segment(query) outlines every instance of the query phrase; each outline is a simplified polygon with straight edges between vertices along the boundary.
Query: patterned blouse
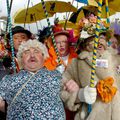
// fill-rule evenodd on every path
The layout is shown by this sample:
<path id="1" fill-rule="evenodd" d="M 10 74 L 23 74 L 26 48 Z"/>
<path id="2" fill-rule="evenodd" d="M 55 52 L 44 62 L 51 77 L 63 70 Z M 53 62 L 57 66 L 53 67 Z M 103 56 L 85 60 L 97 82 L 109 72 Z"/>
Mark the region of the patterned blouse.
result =
<path id="1" fill-rule="evenodd" d="M 38 72 L 34 74 L 29 72 L 25 70 L 20 71 L 18 74 L 12 75 L 8 75 L 1 81 L 0 86 L 0 95 L 3 99 L 7 101 L 8 105 L 7 116 L 7 120 L 65 120 L 65 116 L 63 104 L 60 98 L 60 86 L 61 74 L 57 71 L 49 71 L 45 68 L 43 68 L 38 71 Z M 22 86 L 24 86 L 22 90 L 20 90 Z M 19 90 L 19 94 L 18 92 Z"/>

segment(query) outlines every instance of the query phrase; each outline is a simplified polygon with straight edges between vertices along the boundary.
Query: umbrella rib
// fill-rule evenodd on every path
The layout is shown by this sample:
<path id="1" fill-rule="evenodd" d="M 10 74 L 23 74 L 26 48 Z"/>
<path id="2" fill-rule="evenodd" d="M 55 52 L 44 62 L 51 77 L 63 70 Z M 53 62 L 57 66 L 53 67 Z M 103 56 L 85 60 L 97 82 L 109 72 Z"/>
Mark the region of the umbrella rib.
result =
<path id="1" fill-rule="evenodd" d="M 66 31 L 66 26 L 68 19 L 70 15 L 70 12 L 69 12 L 67 16 L 66 14 L 66 18 L 64 28 Z M 75 0 L 72 0 L 72 5 L 74 1 Z M 70 9 L 71 11 L 72 6 L 71 5 Z"/>
<path id="2" fill-rule="evenodd" d="M 37 32 L 38 30 L 38 26 L 37 21 L 35 13 L 33 16 L 36 22 Z M 32 6 L 33 8 L 33 3 L 31 1 Z"/>
<path id="3" fill-rule="evenodd" d="M 30 0 L 28 0 L 28 2 L 26 12 L 25 19 L 24 26 L 25 28 L 25 25 L 27 17 L 28 9 L 30 2 Z"/>

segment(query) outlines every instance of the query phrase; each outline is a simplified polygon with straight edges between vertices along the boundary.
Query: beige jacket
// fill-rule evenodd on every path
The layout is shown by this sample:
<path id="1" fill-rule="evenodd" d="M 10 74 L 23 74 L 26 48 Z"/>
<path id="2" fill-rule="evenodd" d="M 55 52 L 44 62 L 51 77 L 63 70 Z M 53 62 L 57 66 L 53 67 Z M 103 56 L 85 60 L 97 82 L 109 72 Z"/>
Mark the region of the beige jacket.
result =
<path id="1" fill-rule="evenodd" d="M 75 120 L 120 120 L 120 92 L 119 94 L 120 88 L 120 74 L 117 73 L 116 68 L 119 64 L 120 66 L 120 56 L 115 55 L 110 53 L 108 49 L 102 56 L 97 55 L 97 59 L 107 59 L 108 61 L 108 68 L 98 67 L 96 67 L 95 80 L 96 81 L 100 81 L 98 80 L 103 79 L 109 76 L 112 76 L 115 80 L 114 87 L 115 85 L 118 89 L 118 90 L 112 101 L 109 103 L 105 103 L 101 102 L 100 98 L 98 96 L 96 101 L 92 106 L 92 110 L 90 114 L 88 116 L 87 107 L 88 105 L 79 101 L 77 97 L 77 93 L 70 93 L 64 90 L 61 91 L 61 96 L 66 105 L 69 109 L 73 111 L 77 111 L 77 113 L 75 117 Z M 64 74 L 63 75 L 64 82 L 63 83 L 71 79 L 75 80 L 79 86 L 80 88 L 84 88 L 86 86 L 90 84 L 91 71 L 92 59 L 92 53 L 88 53 L 86 50 L 79 55 L 77 59 L 74 59 L 70 65 L 67 68 Z"/>

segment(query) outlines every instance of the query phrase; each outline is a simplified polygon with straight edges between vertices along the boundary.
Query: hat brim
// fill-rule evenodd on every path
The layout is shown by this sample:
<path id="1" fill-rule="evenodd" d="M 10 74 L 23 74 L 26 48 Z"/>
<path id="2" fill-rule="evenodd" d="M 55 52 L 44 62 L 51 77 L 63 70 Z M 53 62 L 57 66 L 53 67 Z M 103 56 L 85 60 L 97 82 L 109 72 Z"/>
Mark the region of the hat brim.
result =
<path id="1" fill-rule="evenodd" d="M 80 39 L 84 40 L 82 39 L 87 39 L 91 37 L 94 37 L 96 35 L 94 34 L 88 34 L 88 32 L 83 30 L 81 33 L 80 38 Z"/>
<path id="2" fill-rule="evenodd" d="M 58 32 L 57 32 L 53 34 L 54 36 L 55 37 L 59 35 L 66 35 L 68 38 L 70 36 L 68 31 L 64 31 L 66 30 Z M 49 36 L 48 40 L 52 40 L 52 38 L 53 37 Z"/>
<path id="3" fill-rule="evenodd" d="M 69 32 L 67 31 L 62 31 L 54 33 L 54 36 L 61 35 L 67 35 L 65 36 L 69 37 Z"/>
<path id="4" fill-rule="evenodd" d="M 32 34 L 30 31 L 26 30 L 14 30 L 16 31 L 12 31 L 12 35 L 13 35 L 17 33 L 24 33 L 29 37 L 27 38 L 31 38 Z M 8 39 L 10 39 L 10 33 L 8 33 L 7 36 Z"/>

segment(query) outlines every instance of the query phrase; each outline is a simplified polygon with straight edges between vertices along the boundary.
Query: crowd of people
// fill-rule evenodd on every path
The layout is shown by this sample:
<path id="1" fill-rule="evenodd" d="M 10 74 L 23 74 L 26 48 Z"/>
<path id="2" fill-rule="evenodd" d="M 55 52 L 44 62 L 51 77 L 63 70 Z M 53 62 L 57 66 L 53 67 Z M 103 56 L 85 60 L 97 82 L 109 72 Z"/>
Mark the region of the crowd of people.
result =
<path id="1" fill-rule="evenodd" d="M 34 38 L 31 32 L 27 30 L 20 26 L 16 26 L 12 28 L 12 33 L 14 53 L 14 59 L 16 66 L 16 71 L 15 74 L 12 65 L 13 58 L 11 52 L 10 37 L 10 33 L 7 34 L 6 39 L 7 37 L 6 44 L 3 43 L 4 36 L 1 34 L 0 43 L 0 80 L 0 102 L 1 120 L 37 120 L 35 119 L 44 120 L 102 120 L 119 120 L 120 117 L 118 113 L 120 112 L 120 83 L 119 79 L 120 73 L 120 59 L 119 42 L 120 36 L 112 31 L 106 29 L 101 31 L 99 35 L 98 42 L 97 52 L 96 57 L 96 66 L 94 78 L 94 87 L 90 87 L 91 72 L 94 46 L 95 35 L 94 33 L 90 34 L 86 32 L 89 35 L 83 34 L 84 29 L 80 29 L 80 35 L 76 37 L 73 29 L 65 29 L 58 25 L 52 26 L 55 41 L 53 41 L 49 28 L 47 27 L 39 31 L 38 39 Z M 92 107 L 92 111 L 88 112 L 88 107 L 89 103 Z M 56 52 L 55 46 L 58 50 Z M 83 37 L 81 40 L 81 35 Z M 60 59 L 59 62 L 58 55 Z"/>

